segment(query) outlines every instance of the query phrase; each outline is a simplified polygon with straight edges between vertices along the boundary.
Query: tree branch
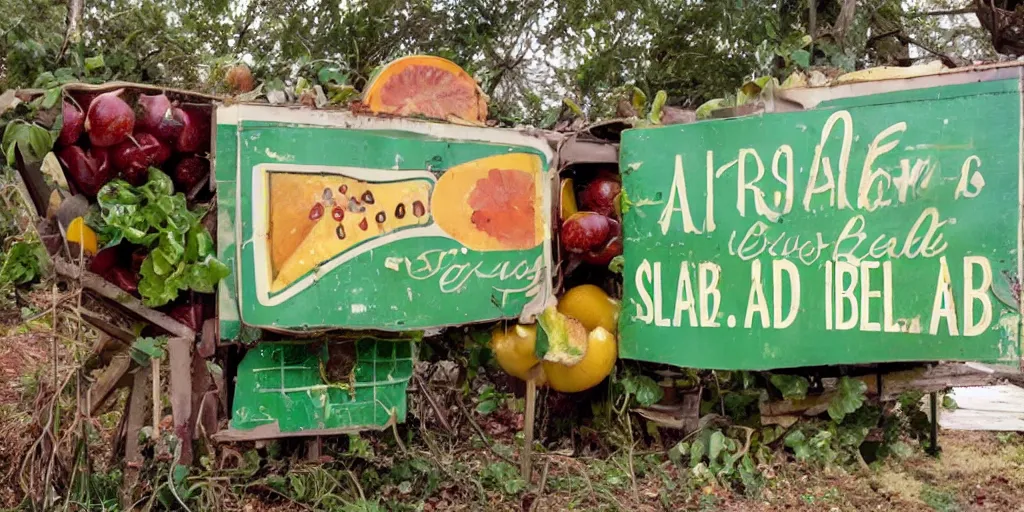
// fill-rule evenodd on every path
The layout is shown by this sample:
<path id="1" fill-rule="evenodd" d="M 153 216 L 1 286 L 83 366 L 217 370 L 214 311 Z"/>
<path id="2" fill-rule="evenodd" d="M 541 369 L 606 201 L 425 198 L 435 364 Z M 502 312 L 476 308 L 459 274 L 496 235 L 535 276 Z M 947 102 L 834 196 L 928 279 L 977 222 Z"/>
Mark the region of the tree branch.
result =
<path id="1" fill-rule="evenodd" d="M 948 55 L 938 51 L 923 44 L 903 34 L 898 34 L 894 36 L 904 44 L 912 44 L 939 58 L 945 66 L 953 68 L 960 66 L 953 58 Z"/>
<path id="2" fill-rule="evenodd" d="M 930 16 L 939 16 L 954 15 L 976 13 L 976 9 L 973 7 L 967 7 L 963 8 L 946 10 L 929 11 L 910 14 L 909 17 L 914 18 Z"/>

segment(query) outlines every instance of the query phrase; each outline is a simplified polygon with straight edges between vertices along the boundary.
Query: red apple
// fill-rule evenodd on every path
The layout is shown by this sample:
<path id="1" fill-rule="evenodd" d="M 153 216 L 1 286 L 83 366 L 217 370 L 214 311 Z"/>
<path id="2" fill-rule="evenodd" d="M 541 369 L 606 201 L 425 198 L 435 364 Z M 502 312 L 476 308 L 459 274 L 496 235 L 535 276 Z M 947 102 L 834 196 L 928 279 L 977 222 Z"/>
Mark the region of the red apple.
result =
<path id="1" fill-rule="evenodd" d="M 187 193 L 193 189 L 209 172 L 209 161 L 203 158 L 192 156 L 181 159 L 175 167 L 173 174 L 173 181 L 177 184 L 179 191 Z"/>
<path id="2" fill-rule="evenodd" d="M 146 180 L 148 167 L 157 167 L 164 163 L 171 155 L 171 150 L 169 146 L 161 141 L 155 136 L 145 132 L 136 132 L 135 136 L 126 140 L 114 148 L 111 155 L 115 168 L 122 173 L 125 179 L 134 185 L 142 185 Z"/>
<path id="3" fill-rule="evenodd" d="M 62 106 L 63 122 L 57 142 L 57 146 L 69 146 L 74 144 L 80 137 L 84 128 L 84 116 L 82 112 L 75 104 L 65 101 Z"/>
<path id="4" fill-rule="evenodd" d="M 97 96 L 90 104 L 84 124 L 85 129 L 93 146 L 102 147 L 108 147 L 116 145 L 127 139 L 133 130 L 135 119 L 134 113 L 129 105 L 119 97 L 123 92 L 123 88 Z"/>
<path id="5" fill-rule="evenodd" d="M 603 215 L 593 212 L 585 211 L 574 214 L 563 222 L 561 230 L 561 241 L 567 251 L 580 254 L 585 253 L 599 247 L 608 240 L 611 229 L 609 219 Z"/>
<path id="6" fill-rule="evenodd" d="M 136 122 L 139 129 L 151 133 L 159 139 L 170 144 L 175 144 L 182 130 L 182 123 L 174 118 L 172 103 L 165 94 L 157 95 L 141 95 L 138 99 L 138 112 Z"/>
<path id="7" fill-rule="evenodd" d="M 601 173 L 587 184 L 579 196 L 581 206 L 583 210 L 592 211 L 607 216 L 611 216 L 615 214 L 616 208 L 616 199 L 621 190 L 621 184 L 617 176 L 610 172 L 606 171 Z"/>
<path id="8" fill-rule="evenodd" d="M 72 181 L 81 193 L 89 197 L 95 197 L 101 187 L 116 176 L 116 171 L 111 164 L 107 148 L 99 147 L 92 147 L 87 152 L 78 146 L 68 146 L 60 150 L 57 154 L 58 159 L 67 170 Z"/>

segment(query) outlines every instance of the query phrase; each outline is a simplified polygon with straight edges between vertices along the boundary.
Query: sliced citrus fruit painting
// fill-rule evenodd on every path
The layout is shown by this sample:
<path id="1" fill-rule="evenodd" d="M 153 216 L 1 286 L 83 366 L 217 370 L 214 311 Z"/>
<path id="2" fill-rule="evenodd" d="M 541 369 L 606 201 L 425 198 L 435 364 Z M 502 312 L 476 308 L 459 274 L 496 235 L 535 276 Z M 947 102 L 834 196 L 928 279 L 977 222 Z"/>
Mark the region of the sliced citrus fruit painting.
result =
<path id="1" fill-rule="evenodd" d="M 282 290 L 321 264 L 365 241 L 400 229 L 429 223 L 431 181 L 423 179 L 384 183 L 371 183 L 344 176 L 281 172 L 269 174 L 270 210 L 269 240 L 271 260 L 272 293 Z"/>
<path id="2" fill-rule="evenodd" d="M 542 187 L 543 163 L 539 155 L 514 153 L 482 158 L 451 167 L 435 182 L 429 178 L 419 177 L 399 181 L 369 182 L 338 174 L 320 174 L 277 171 L 268 173 L 269 203 L 268 241 L 270 260 L 271 293 L 279 292 L 323 264 L 355 248 L 366 241 L 405 229 L 436 224 L 436 228 L 467 248 L 478 251 L 508 251 L 533 249 L 544 240 Z M 439 231 L 423 235 L 437 237 Z"/>
<path id="3" fill-rule="evenodd" d="M 533 248 L 542 243 L 544 234 L 543 224 L 542 185 L 543 164 L 539 156 L 525 153 L 515 153 L 488 157 L 471 161 L 451 168 L 438 180 L 433 200 L 436 206 L 433 213 L 436 222 L 446 233 L 470 249 L 481 251 L 524 250 Z"/>
<path id="4" fill-rule="evenodd" d="M 487 97 L 472 77 L 456 64 L 442 57 L 417 55 L 400 58 L 385 65 L 371 80 L 364 91 L 363 100 L 371 112 L 403 116 L 421 115 L 432 118 L 446 120 L 453 117 L 472 122 L 485 122 L 487 114 Z"/>

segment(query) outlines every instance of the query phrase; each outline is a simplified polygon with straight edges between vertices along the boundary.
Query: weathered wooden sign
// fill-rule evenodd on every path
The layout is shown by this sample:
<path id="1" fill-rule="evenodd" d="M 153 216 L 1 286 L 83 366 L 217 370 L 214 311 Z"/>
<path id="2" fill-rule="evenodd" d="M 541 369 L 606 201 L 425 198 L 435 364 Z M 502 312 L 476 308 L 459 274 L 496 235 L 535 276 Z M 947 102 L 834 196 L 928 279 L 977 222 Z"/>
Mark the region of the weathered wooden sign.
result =
<path id="1" fill-rule="evenodd" d="M 532 304 L 542 305 L 551 294 L 550 238 L 547 227 L 550 211 L 552 154 L 545 142 L 517 133 L 406 120 L 357 117 L 344 113 L 243 106 L 218 109 L 217 168 L 220 205 L 234 218 L 221 218 L 220 250 L 234 262 L 235 272 L 222 292 L 222 326 L 230 337 L 232 320 L 223 310 L 238 309 L 243 324 L 280 329 L 316 327 L 409 330 L 517 317 Z"/>
<path id="2" fill-rule="evenodd" d="M 621 328 L 620 356 L 692 367 L 731 369 L 761 369 L 833 364 L 923 360 L 972 360 L 1018 362 L 1020 355 L 1018 300 L 1011 283 L 1021 272 L 1022 133 L 1020 80 L 1012 79 L 881 94 L 826 103 L 813 110 L 627 131 L 623 136 L 620 156 L 624 187 L 633 206 L 624 215 L 625 290 Z"/>

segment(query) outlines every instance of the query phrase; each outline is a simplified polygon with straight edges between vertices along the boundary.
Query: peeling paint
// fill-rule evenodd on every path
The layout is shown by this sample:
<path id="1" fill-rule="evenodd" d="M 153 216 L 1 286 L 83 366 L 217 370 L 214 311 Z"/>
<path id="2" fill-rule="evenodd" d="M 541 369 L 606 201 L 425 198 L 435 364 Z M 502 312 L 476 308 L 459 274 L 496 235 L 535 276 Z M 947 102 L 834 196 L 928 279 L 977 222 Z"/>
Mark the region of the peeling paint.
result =
<path id="1" fill-rule="evenodd" d="M 268 147 L 264 152 L 266 156 L 280 162 L 291 162 L 295 161 L 295 156 L 287 154 L 280 154 L 275 152 Z"/>

